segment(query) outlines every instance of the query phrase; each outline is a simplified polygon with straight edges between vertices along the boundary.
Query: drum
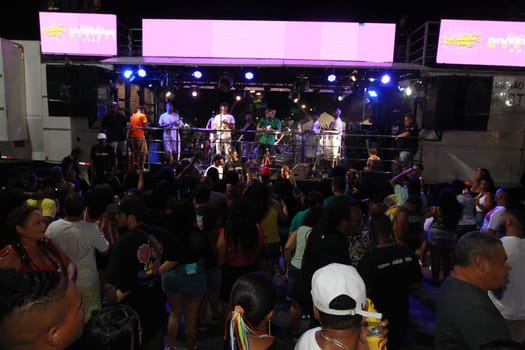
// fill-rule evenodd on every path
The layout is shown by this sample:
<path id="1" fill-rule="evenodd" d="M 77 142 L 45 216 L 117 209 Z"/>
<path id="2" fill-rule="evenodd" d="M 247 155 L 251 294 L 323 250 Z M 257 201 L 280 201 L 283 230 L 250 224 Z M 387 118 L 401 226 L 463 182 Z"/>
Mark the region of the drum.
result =
<path id="1" fill-rule="evenodd" d="M 335 131 L 327 130 L 322 132 L 319 143 L 321 149 L 321 153 L 325 159 L 329 159 L 330 160 L 338 158 L 340 153 L 341 140 L 341 136 Z"/>

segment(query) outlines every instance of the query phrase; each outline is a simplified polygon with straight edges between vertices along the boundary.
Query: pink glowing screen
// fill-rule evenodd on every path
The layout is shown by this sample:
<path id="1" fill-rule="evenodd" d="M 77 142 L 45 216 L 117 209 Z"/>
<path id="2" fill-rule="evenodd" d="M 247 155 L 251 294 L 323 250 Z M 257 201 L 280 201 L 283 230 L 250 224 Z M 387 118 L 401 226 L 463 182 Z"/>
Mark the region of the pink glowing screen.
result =
<path id="1" fill-rule="evenodd" d="M 74 13 L 54 12 L 39 12 L 40 28 L 41 50 L 42 54 L 60 55 L 97 56 L 115 56 L 117 53 L 117 26 L 116 15 L 109 14 Z"/>
<path id="2" fill-rule="evenodd" d="M 511 22 L 460 20 L 441 20 L 436 62 L 448 64 L 486 65 L 497 66 L 512 66 L 521 67 L 525 66 L 525 22 Z"/>
<path id="3" fill-rule="evenodd" d="M 306 22 L 274 21 L 254 21 L 147 19 L 142 20 L 143 56 L 156 57 L 242 58 L 253 59 L 345 61 L 392 62 L 393 58 L 395 34 L 395 24 L 379 23 Z"/>

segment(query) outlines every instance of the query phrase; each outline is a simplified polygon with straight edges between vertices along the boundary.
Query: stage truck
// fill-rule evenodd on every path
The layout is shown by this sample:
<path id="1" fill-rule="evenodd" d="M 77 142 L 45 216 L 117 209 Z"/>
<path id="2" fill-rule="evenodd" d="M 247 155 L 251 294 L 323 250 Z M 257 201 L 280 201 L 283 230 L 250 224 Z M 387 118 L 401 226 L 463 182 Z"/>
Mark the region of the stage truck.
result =
<path id="1" fill-rule="evenodd" d="M 518 185 L 525 169 L 525 75 L 494 70 L 484 73 L 463 70 L 451 71 L 427 69 L 417 81 L 425 85 L 423 94 L 416 95 L 417 100 L 416 119 L 420 128 L 421 139 L 419 152 L 415 158 L 423 162 L 425 179 L 428 184 L 446 181 L 456 178 L 472 180 L 475 170 L 480 167 L 489 169 L 497 185 Z M 96 141 L 96 134 L 100 132 L 92 118 L 107 110 L 110 100 L 109 86 L 97 87 L 92 71 L 112 70 L 113 66 L 109 64 L 93 64 L 94 70 L 87 65 L 82 65 L 88 70 L 74 79 L 83 79 L 96 96 L 90 96 L 88 89 L 78 91 L 49 81 L 57 79 L 48 75 L 54 71 L 49 66 L 58 64 L 42 62 L 39 41 L 12 41 L 1 38 L 0 73 L 0 155 L 4 162 L 11 160 L 28 160 L 58 163 L 76 147 L 80 147 L 84 152 L 84 161 L 89 161 L 89 150 Z M 77 93 L 83 103 L 71 106 L 57 98 Z M 65 60 L 62 64 L 76 64 Z"/>

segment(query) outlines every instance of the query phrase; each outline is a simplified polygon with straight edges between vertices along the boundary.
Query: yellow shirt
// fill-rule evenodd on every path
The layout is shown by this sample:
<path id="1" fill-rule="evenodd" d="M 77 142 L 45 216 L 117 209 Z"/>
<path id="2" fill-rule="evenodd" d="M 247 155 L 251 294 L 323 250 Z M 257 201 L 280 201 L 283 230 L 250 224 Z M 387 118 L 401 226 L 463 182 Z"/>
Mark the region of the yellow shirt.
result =
<path id="1" fill-rule="evenodd" d="M 37 200 L 35 199 L 27 199 L 26 203 L 31 206 L 33 206 L 39 209 L 42 213 L 43 217 L 50 217 L 55 218 L 56 214 L 56 204 L 54 200 L 47 198 Z"/>
<path id="2" fill-rule="evenodd" d="M 267 244 L 274 243 L 280 243 L 280 239 L 278 229 L 278 212 L 276 208 L 272 207 L 271 206 L 264 218 L 262 219 L 261 224 Z"/>

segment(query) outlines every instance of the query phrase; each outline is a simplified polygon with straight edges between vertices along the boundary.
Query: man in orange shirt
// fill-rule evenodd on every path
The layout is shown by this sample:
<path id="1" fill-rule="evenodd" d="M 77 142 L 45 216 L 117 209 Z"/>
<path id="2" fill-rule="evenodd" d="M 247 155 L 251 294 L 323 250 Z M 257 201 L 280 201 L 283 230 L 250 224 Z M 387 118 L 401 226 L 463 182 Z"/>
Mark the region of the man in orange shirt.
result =
<path id="1" fill-rule="evenodd" d="M 148 124 L 148 119 L 145 113 L 145 109 L 142 104 L 130 118 L 129 138 L 131 147 L 133 154 L 134 160 L 136 160 L 137 168 L 143 170 L 144 166 L 148 153 L 148 148 L 145 135 L 145 128 Z"/>

